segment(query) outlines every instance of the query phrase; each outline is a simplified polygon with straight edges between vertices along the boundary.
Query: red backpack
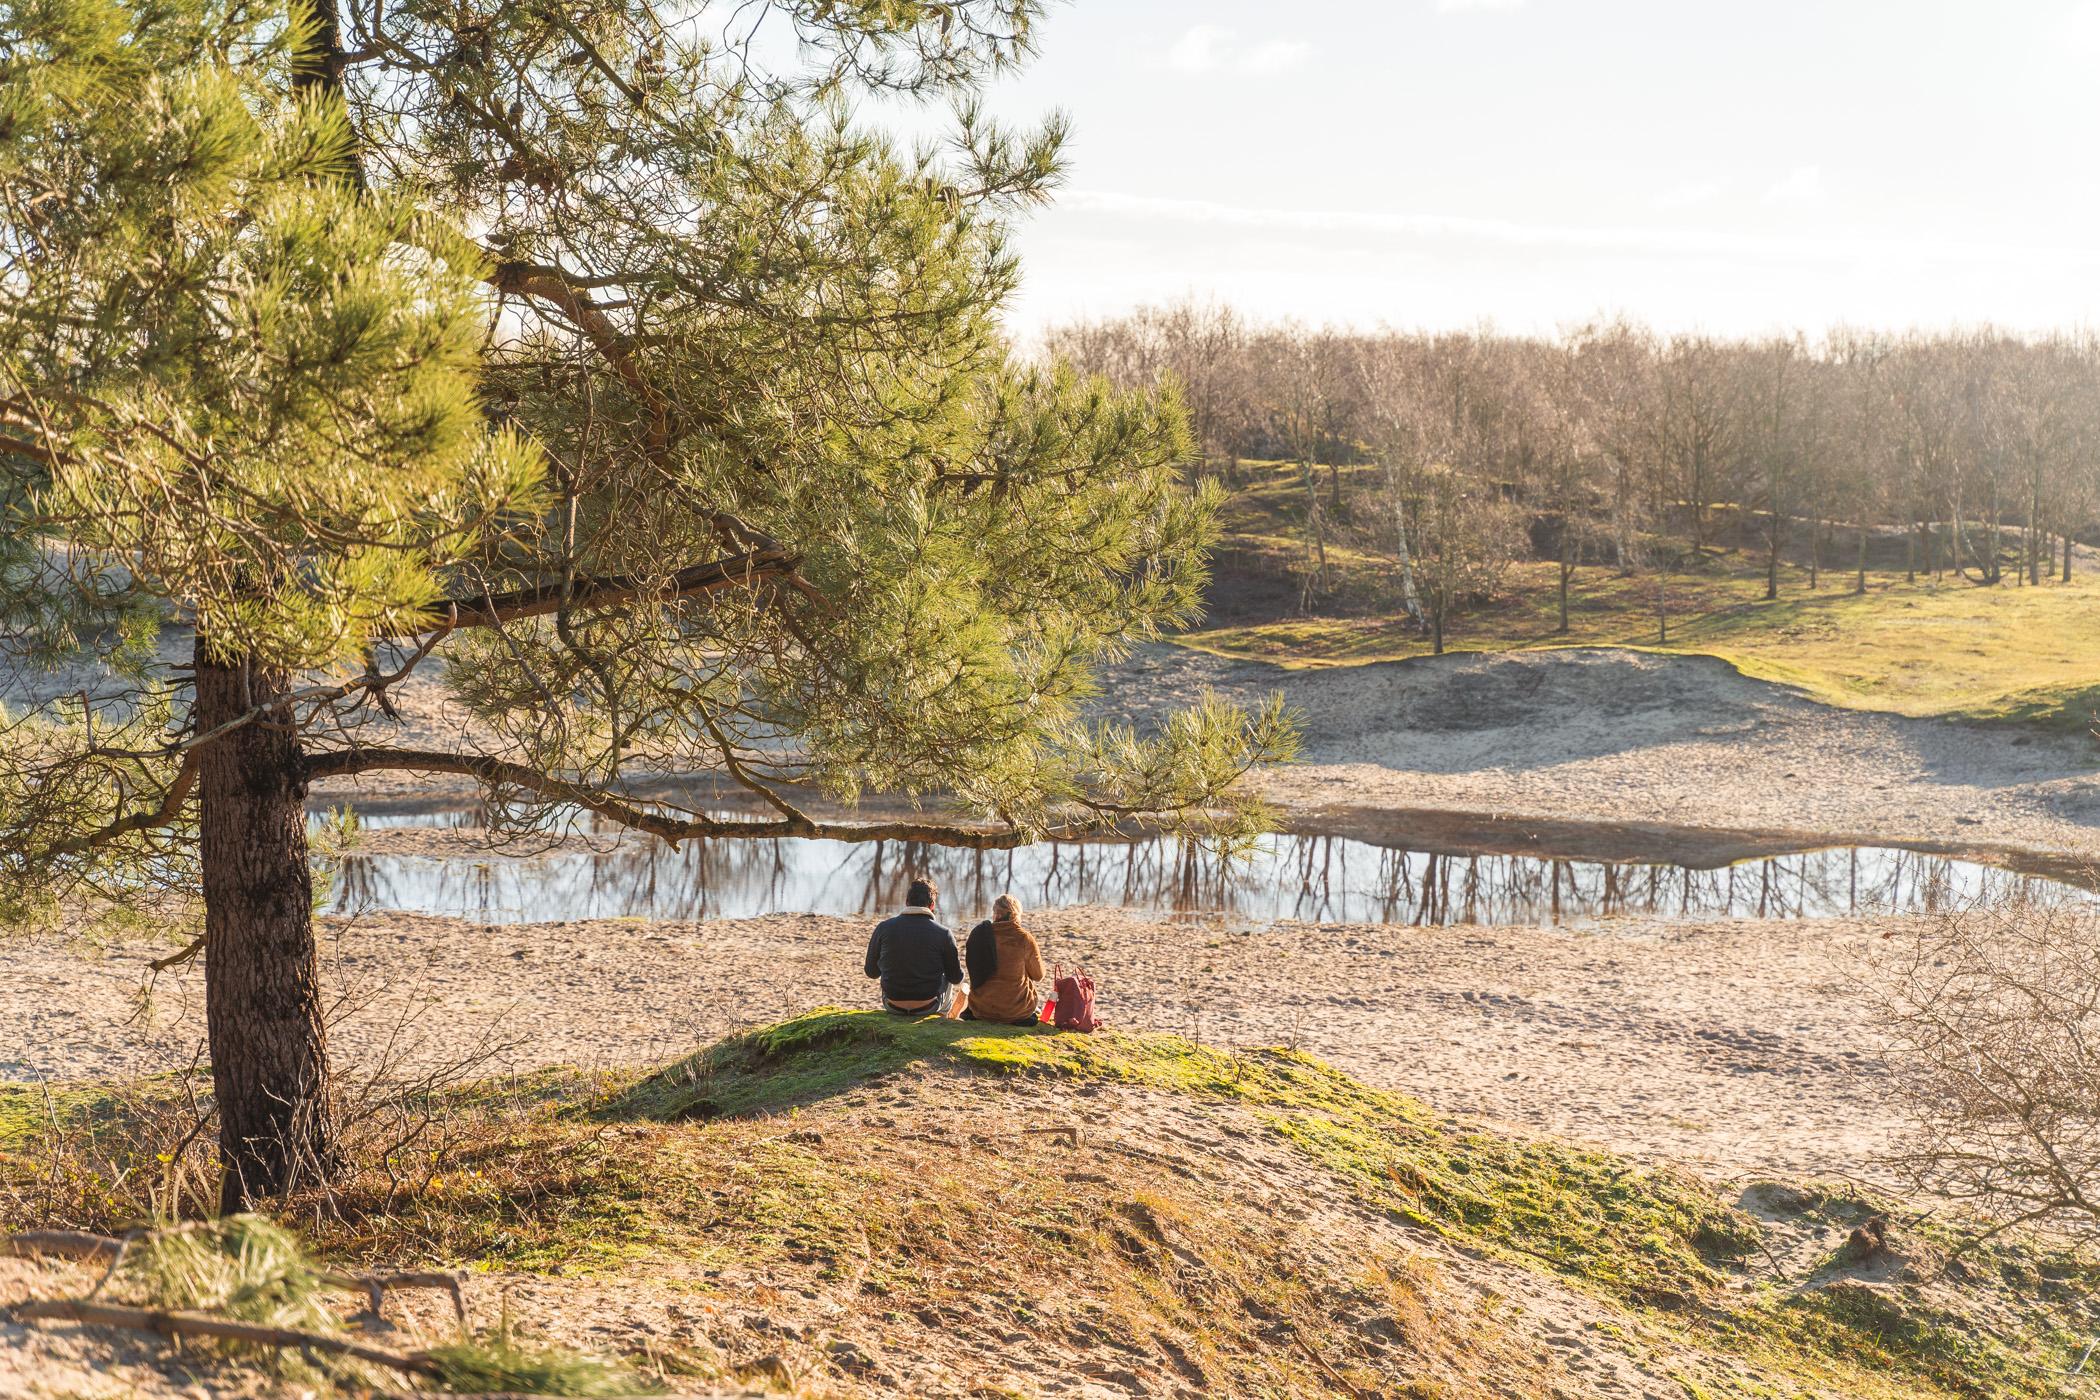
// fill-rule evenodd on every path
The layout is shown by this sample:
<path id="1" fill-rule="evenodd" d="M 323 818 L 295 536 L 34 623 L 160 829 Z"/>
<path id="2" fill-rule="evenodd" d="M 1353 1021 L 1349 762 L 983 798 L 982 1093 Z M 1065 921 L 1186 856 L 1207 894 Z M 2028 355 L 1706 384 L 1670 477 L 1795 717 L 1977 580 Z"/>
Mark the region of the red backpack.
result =
<path id="1" fill-rule="evenodd" d="M 1095 986 L 1092 979 L 1082 973 L 1067 973 L 1057 969 L 1053 981 L 1055 1028 L 1061 1031 L 1091 1032 L 1103 1024 L 1092 1014 Z"/>

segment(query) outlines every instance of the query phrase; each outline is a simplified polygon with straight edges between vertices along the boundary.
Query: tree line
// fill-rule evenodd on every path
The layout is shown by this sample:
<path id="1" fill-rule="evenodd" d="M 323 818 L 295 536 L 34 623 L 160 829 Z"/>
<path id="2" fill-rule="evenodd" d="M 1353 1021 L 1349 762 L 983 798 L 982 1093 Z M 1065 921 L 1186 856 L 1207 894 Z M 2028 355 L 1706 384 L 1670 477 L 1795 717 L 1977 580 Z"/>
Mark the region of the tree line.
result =
<path id="1" fill-rule="evenodd" d="M 1188 299 L 1111 318 L 1058 325 L 1043 337 L 1047 354 L 1126 387 L 1173 381 L 1184 399 L 1202 471 L 1235 486 L 1247 460 L 1289 460 L 1302 486 L 1301 607 L 1312 610 L 1332 585 L 1328 549 L 1342 539 L 1389 561 L 1395 603 L 1418 621 L 1441 652 L 1444 627 L 1459 605 L 1489 592 L 1516 559 L 1557 562 L 1559 630 L 1569 630 L 1569 588 L 1582 564 L 1654 572 L 1659 581 L 1734 549 L 1762 560 L 1766 598 L 1779 597 L 1783 562 L 1804 565 L 1810 589 L 1841 573 L 1862 593 L 1871 567 L 1987 585 L 2070 578 L 2073 542 L 2100 503 L 2100 341 L 2090 332 L 2024 337 L 1989 328 L 1904 334 L 1849 328 L 1742 339 L 1660 332 L 1626 319 L 1596 321 L 1551 338 L 1261 324 L 1220 303 Z"/>

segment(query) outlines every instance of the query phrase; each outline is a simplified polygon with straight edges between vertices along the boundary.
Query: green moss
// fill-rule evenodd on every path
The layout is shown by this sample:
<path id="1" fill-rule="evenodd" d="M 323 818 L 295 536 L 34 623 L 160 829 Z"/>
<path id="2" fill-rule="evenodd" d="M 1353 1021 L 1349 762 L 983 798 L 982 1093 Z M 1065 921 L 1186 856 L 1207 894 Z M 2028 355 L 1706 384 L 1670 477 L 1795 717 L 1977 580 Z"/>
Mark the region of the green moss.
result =
<path id="1" fill-rule="evenodd" d="M 1718 1204 L 1697 1182 L 1628 1166 L 1621 1160 L 1544 1141 L 1522 1141 L 1445 1125 L 1416 1101 L 1370 1088 L 1308 1056 L 1277 1050 L 1232 1053 L 1201 1047 L 1174 1036 L 1106 1032 L 1085 1036 L 930 1019 L 910 1021 L 875 1012 L 825 1010 L 727 1040 L 644 1081 L 596 1110 L 606 1116 L 675 1119 L 776 1111 L 838 1093 L 863 1080 L 923 1061 L 987 1073 L 1048 1075 L 1113 1082 L 1249 1105 L 1276 1136 L 1402 1218 L 1551 1268 L 1633 1302 L 1685 1302 L 1718 1283 L 1713 1261 L 1737 1258 L 1757 1246 L 1753 1223 Z"/>
<path id="2" fill-rule="evenodd" d="M 121 1086 L 92 1082 L 25 1083 L 0 1080 L 0 1150 L 23 1147 L 56 1129 L 67 1130 L 106 1124 L 139 1107 L 169 1100 L 182 1094 L 179 1075 L 167 1074 L 137 1080 Z"/>
<path id="3" fill-rule="evenodd" d="M 606 1117 L 693 1118 L 779 1112 L 836 1095 L 870 1078 L 918 1066 L 966 1072 L 1098 1080 L 1244 1105 L 1277 1138 L 1392 1216 L 1474 1248 L 1548 1272 L 1682 1329 L 1688 1346 L 1723 1349 L 1791 1374 L 1831 1379 L 1861 1395 L 2013 1396 L 2035 1393 L 2033 1355 L 2057 1356 L 2071 1341 L 2057 1314 L 2096 1279 L 2061 1261 L 2046 1268 L 2065 1276 L 2058 1305 L 2032 1307 L 2005 1336 L 1926 1302 L 1913 1290 L 1875 1290 L 1843 1283 L 1783 1293 L 1757 1283 L 1764 1258 L 1760 1227 L 1694 1178 L 1548 1140 L 1511 1137 L 1442 1119 L 1415 1100 L 1371 1088 L 1305 1055 L 1273 1050 L 1233 1053 L 1197 1046 L 1177 1037 L 1113 1032 L 1085 1036 L 828 1009 L 720 1043 L 602 1102 L 592 1111 Z M 768 1162 L 782 1184 L 758 1201 L 758 1233 L 777 1243 L 859 1229 L 853 1222 L 820 1220 L 827 1189 L 815 1159 Z M 1831 1193 L 1806 1193 L 1806 1207 L 1831 1229 L 1883 1207 Z M 1069 1237 L 1070 1221 L 1048 1220 L 1042 1236 L 1053 1245 Z M 1889 1380 L 1885 1390 L 1858 1390 L 1860 1371 Z"/>
<path id="4" fill-rule="evenodd" d="M 659 1393 L 665 1387 L 622 1366 L 563 1350 L 524 1345 L 505 1333 L 495 1336 L 438 1346 L 424 1353 L 439 1369 L 438 1381 L 448 1391 L 491 1394 L 525 1394 L 564 1397 L 632 1397 Z"/>

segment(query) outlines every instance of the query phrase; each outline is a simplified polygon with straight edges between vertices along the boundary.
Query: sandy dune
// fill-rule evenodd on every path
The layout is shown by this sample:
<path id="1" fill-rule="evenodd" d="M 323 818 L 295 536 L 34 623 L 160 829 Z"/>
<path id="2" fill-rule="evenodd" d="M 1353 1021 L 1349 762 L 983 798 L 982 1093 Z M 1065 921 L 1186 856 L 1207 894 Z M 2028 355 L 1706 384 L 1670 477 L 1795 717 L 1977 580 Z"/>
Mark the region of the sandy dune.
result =
<path id="1" fill-rule="evenodd" d="M 1334 806 L 1494 811 L 1565 820 L 1658 821 L 1681 825 L 1784 830 L 1881 839 L 2000 843 L 2054 852 L 2100 855 L 2100 741 L 1832 708 L 1739 673 L 1721 660 L 1597 648 L 1439 658 L 1308 672 L 1230 661 L 1175 647 L 1155 647 L 1128 661 L 1108 690 L 1143 719 L 1210 687 L 1248 700 L 1278 690 L 1301 715 L 1305 737 L 1303 763 L 1268 775 L 1269 791 L 1295 812 Z"/>

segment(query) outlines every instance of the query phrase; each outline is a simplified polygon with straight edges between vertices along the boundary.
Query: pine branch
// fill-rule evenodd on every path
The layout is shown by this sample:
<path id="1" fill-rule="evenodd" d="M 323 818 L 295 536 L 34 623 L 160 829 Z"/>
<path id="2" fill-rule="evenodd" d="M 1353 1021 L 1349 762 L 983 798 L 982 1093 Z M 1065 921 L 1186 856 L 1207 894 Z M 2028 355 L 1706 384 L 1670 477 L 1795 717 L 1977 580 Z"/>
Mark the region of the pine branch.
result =
<path id="1" fill-rule="evenodd" d="M 800 566 L 800 557 L 769 541 L 762 547 L 740 555 L 685 567 L 661 581 L 630 576 L 582 577 L 570 583 L 546 584 L 483 597 L 453 599 L 432 608 L 428 615 L 430 628 L 488 627 L 558 612 L 609 609 L 647 598 L 696 596 L 728 588 L 749 587 L 763 579 L 789 577 Z"/>
<path id="2" fill-rule="evenodd" d="M 186 754 L 181 767 L 155 807 L 136 811 L 93 832 L 58 843 L 51 849 L 54 855 L 77 854 L 106 844 L 128 834 L 170 825 L 197 781 L 198 773 L 197 755 L 192 751 Z"/>

